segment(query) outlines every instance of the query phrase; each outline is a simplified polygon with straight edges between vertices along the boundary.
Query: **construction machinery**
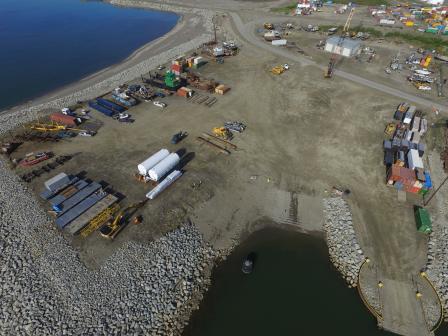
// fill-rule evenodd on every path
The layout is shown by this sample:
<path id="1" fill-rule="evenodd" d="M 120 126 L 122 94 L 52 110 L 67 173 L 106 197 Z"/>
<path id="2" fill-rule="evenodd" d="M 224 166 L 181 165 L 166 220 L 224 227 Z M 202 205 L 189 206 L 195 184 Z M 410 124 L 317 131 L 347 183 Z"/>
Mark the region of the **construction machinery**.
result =
<path id="1" fill-rule="evenodd" d="M 395 132 L 396 128 L 396 124 L 392 123 L 388 123 L 386 127 L 384 133 L 388 136 L 392 137 Z"/>
<path id="2" fill-rule="evenodd" d="M 264 23 L 264 29 L 268 30 L 272 30 L 274 29 L 274 25 L 271 23 Z"/>
<path id="3" fill-rule="evenodd" d="M 271 72 L 276 75 L 279 75 L 286 71 L 286 68 L 282 65 L 278 66 L 276 66 L 271 69 Z"/>
<path id="4" fill-rule="evenodd" d="M 143 206 L 147 201 L 149 199 L 145 199 L 145 200 L 135 203 L 125 208 L 118 213 L 112 221 L 104 225 L 100 229 L 100 233 L 102 237 L 110 239 L 114 239 L 117 235 L 126 225 L 129 218 L 134 214 L 136 210 Z"/>
<path id="5" fill-rule="evenodd" d="M 213 130 L 212 129 L 214 135 L 221 138 L 225 140 L 230 140 L 234 137 L 233 136 L 230 130 L 225 127 L 214 127 Z"/>
<path id="6" fill-rule="evenodd" d="M 355 8 L 353 6 L 350 11 L 347 19 L 344 26 L 341 34 L 338 40 L 338 42 L 336 46 L 333 50 L 327 69 L 325 70 L 324 77 L 327 78 L 332 78 L 333 72 L 339 56 L 336 52 L 336 50 L 341 48 L 348 33 L 349 28 L 353 17 Z"/>
<path id="7" fill-rule="evenodd" d="M 117 213 L 120 208 L 121 207 L 117 204 L 113 204 L 113 205 L 107 208 L 100 213 L 96 216 L 80 231 L 80 235 L 85 238 L 95 231 L 101 226 L 109 220 L 110 220 L 112 216 L 116 213 Z"/>

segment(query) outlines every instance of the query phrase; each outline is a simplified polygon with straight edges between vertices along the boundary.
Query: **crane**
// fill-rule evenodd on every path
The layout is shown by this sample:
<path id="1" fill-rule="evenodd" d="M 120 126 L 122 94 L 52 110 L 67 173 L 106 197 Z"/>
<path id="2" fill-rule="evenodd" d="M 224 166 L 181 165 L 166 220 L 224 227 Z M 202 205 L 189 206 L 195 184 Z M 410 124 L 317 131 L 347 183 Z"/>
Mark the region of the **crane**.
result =
<path id="1" fill-rule="evenodd" d="M 331 78 L 333 74 L 334 68 L 338 59 L 338 54 L 334 51 L 342 46 L 349 29 L 354 13 L 355 8 L 353 6 L 350 11 L 337 44 L 335 48 L 334 48 L 327 68 L 324 74 L 325 79 L 326 78 Z"/>

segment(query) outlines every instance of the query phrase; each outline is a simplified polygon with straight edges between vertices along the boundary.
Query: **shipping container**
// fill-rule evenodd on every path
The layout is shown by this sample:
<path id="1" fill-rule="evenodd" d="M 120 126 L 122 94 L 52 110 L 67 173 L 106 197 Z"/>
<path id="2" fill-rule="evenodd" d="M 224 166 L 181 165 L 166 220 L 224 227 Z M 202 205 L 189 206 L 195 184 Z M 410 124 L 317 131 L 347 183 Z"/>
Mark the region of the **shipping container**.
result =
<path id="1" fill-rule="evenodd" d="M 418 231 L 426 233 L 430 233 L 432 230 L 432 225 L 430 217 L 428 212 L 425 208 L 417 207 L 414 213 L 417 227 Z"/>
<path id="2" fill-rule="evenodd" d="M 126 111 L 128 109 L 111 101 L 106 99 L 98 98 L 97 101 L 97 103 L 117 113 L 121 113 Z"/>
<path id="3" fill-rule="evenodd" d="M 287 40 L 285 39 L 280 39 L 276 40 L 272 40 L 271 44 L 275 46 L 285 46 L 287 44 Z"/>
<path id="4" fill-rule="evenodd" d="M 81 190 L 86 187 L 89 183 L 84 180 L 80 180 L 75 183 L 60 191 L 59 193 L 49 200 L 49 202 L 51 206 L 55 206 L 60 204 L 72 196 L 77 192 Z"/>
<path id="5" fill-rule="evenodd" d="M 51 178 L 44 182 L 44 185 L 47 190 L 54 191 L 55 189 L 56 188 L 52 186 L 55 185 L 55 186 L 61 183 L 65 183 L 69 181 L 70 179 L 68 175 L 64 173 L 60 173 L 55 176 Z"/>
<path id="6" fill-rule="evenodd" d="M 95 101 L 89 101 L 88 106 L 102 113 L 107 116 L 111 117 L 115 115 L 116 113 L 113 111 L 100 105 Z"/>
<path id="7" fill-rule="evenodd" d="M 419 155 L 417 150 L 413 149 L 410 149 L 407 156 L 408 162 L 408 167 L 413 170 L 417 168 L 424 168 L 422 159 L 421 158 Z"/>
<path id="8" fill-rule="evenodd" d="M 63 229 L 67 225 L 86 211 L 102 199 L 108 194 L 102 191 L 100 191 L 86 198 L 77 205 L 71 209 L 61 216 L 56 219 L 55 223 L 59 228 Z"/>
<path id="9" fill-rule="evenodd" d="M 67 180 L 66 179 L 56 182 L 54 188 L 52 185 L 52 190 L 45 189 L 40 195 L 40 197 L 46 200 L 50 199 L 56 195 L 57 193 L 70 185 L 75 183 L 80 179 L 77 177 L 70 177 L 67 182 Z"/>
<path id="10" fill-rule="evenodd" d="M 58 216 L 62 215 L 89 196 L 101 188 L 101 185 L 96 182 L 93 182 L 60 204 L 54 205 L 53 208 L 57 213 L 58 211 Z"/>

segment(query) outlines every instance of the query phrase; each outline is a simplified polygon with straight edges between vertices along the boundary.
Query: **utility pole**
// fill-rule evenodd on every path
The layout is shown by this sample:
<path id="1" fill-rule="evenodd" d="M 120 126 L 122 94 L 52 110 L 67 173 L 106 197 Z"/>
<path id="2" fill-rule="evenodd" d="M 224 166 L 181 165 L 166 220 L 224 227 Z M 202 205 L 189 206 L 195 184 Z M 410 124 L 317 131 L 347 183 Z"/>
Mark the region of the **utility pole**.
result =
<path id="1" fill-rule="evenodd" d="M 428 200 L 425 200 L 424 196 L 423 199 L 423 205 L 425 206 L 429 205 L 428 204 L 432 199 L 435 195 L 448 180 L 448 176 L 445 177 L 445 178 L 435 191 L 431 194 Z"/>

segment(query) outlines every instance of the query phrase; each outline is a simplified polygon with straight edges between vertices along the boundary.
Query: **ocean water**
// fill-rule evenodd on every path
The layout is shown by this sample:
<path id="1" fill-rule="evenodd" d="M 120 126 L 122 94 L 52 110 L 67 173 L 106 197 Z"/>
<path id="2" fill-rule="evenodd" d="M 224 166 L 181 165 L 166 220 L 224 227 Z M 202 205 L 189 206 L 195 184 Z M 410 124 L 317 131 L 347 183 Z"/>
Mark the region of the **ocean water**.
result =
<path id="1" fill-rule="evenodd" d="M 98 1 L 62 0 L 0 0 L 0 110 L 29 100 L 76 81 L 86 76 L 123 60 L 138 48 L 170 31 L 177 22 L 178 18 L 175 14 L 138 9 L 120 8 Z"/>
<path id="2" fill-rule="evenodd" d="M 378 329 L 375 319 L 363 304 L 356 289 L 350 289 L 329 261 L 327 247 L 322 239 L 304 234 L 274 229 L 264 229 L 255 233 L 234 250 L 231 255 L 214 270 L 211 287 L 200 306 L 199 310 L 195 312 L 184 332 L 184 336 L 244 336 L 248 335 L 267 336 L 277 335 L 286 336 L 308 335 L 319 336 L 379 336 L 396 335 Z M 253 251 L 257 255 L 253 273 L 247 276 L 241 272 L 242 259 Z"/>

